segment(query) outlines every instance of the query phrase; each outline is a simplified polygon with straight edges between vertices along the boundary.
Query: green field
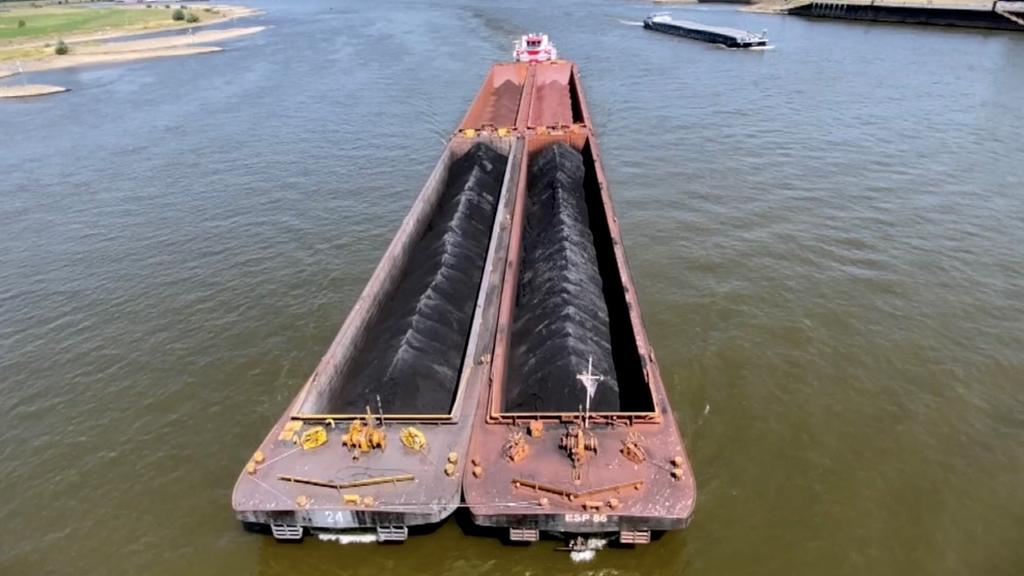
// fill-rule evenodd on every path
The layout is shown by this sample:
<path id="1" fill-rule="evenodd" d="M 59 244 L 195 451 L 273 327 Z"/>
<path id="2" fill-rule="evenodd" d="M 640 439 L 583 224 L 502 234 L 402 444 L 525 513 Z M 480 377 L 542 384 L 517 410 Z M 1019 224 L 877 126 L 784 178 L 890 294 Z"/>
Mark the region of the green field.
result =
<path id="1" fill-rule="evenodd" d="M 31 39 L 37 37 L 68 35 L 92 32 L 110 28 L 136 27 L 140 28 L 168 26 L 172 25 L 171 12 L 160 5 L 151 9 L 103 8 L 80 7 L 72 8 L 29 8 L 13 10 L 9 12 L 0 12 L 0 41 Z M 19 21 L 25 21 L 25 26 L 18 28 Z"/>

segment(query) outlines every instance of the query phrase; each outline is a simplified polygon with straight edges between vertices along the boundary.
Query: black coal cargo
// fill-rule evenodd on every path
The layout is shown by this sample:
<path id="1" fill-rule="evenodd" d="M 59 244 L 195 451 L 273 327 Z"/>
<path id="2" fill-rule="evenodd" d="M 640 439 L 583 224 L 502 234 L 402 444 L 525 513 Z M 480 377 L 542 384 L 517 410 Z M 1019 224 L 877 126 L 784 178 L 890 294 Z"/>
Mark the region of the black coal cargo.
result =
<path id="1" fill-rule="evenodd" d="M 379 405 L 387 414 L 443 414 L 450 411 L 472 322 L 476 298 L 482 276 L 507 158 L 487 144 L 477 143 L 451 164 L 444 190 L 435 213 L 410 255 L 409 262 L 392 296 L 369 327 L 341 386 L 335 386 L 325 408 L 329 413 L 362 413 L 369 407 L 376 414 Z"/>
<path id="2" fill-rule="evenodd" d="M 512 331 L 510 367 L 504 409 L 510 412 L 570 412 L 579 410 L 586 401 L 586 389 L 578 375 L 591 371 L 601 376 L 589 408 L 599 412 L 618 412 L 620 402 L 609 328 L 609 317 L 589 219 L 584 187 L 585 167 L 581 153 L 564 143 L 556 143 L 535 154 L 528 167 L 528 199 L 514 323 Z"/>

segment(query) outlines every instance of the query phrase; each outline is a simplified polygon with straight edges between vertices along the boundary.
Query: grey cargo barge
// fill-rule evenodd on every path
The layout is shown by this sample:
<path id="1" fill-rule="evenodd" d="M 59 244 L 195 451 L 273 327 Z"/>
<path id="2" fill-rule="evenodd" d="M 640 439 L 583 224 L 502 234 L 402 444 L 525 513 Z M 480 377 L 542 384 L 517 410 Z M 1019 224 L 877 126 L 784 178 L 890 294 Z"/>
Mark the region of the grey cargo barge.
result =
<path id="1" fill-rule="evenodd" d="M 660 13 L 651 15 L 644 19 L 643 25 L 646 29 L 722 45 L 731 48 L 742 48 L 763 47 L 767 45 L 768 41 L 765 33 L 758 35 L 745 31 L 731 28 L 710 26 L 690 21 L 672 19 L 668 14 Z"/>

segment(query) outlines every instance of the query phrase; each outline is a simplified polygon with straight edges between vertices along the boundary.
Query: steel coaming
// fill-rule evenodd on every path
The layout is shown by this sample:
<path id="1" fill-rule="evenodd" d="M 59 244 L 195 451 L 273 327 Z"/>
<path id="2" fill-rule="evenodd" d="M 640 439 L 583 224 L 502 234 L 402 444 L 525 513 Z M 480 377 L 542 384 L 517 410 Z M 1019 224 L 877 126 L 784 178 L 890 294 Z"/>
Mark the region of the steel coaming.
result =
<path id="1" fill-rule="evenodd" d="M 623 544 L 649 541 L 650 532 L 686 528 L 695 505 L 696 487 L 692 471 L 642 319 L 619 228 L 577 68 L 568 62 L 533 65 L 527 76 L 517 124 L 525 140 L 525 151 L 521 160 L 496 333 L 489 392 L 481 396 L 469 450 L 472 468 L 464 475 L 464 497 L 475 524 L 508 529 L 510 538 L 532 540 L 542 531 L 563 534 L 618 533 Z M 505 412 L 503 404 L 521 258 L 527 189 L 527 167 L 532 154 L 555 142 L 565 142 L 582 153 L 588 170 L 587 203 L 598 202 L 610 241 L 607 245 L 617 278 L 605 278 L 605 283 L 620 282 L 632 333 L 628 346 L 635 346 L 642 370 L 630 377 L 619 373 L 619 384 L 648 392 L 651 400 L 651 410 L 583 414 L 558 412 L 519 413 Z M 537 77 L 566 78 L 563 91 L 535 89 Z M 544 70 L 542 66 L 564 66 L 568 74 Z M 558 124 L 545 124 L 538 119 L 551 119 Z M 563 118 L 573 118 L 569 126 Z"/>

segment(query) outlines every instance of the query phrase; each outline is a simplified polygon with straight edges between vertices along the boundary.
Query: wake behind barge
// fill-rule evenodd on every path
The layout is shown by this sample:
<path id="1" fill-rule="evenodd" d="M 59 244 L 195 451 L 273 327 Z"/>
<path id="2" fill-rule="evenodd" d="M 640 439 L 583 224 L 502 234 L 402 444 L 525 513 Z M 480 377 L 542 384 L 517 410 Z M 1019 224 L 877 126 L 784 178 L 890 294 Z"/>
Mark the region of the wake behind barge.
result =
<path id="1" fill-rule="evenodd" d="M 682 20 L 675 20 L 665 12 L 651 15 L 644 19 L 642 26 L 646 29 L 716 44 L 720 44 L 730 48 L 750 48 L 767 46 L 768 42 L 766 31 L 757 36 L 750 32 L 731 28 L 710 26 L 700 23 Z"/>

